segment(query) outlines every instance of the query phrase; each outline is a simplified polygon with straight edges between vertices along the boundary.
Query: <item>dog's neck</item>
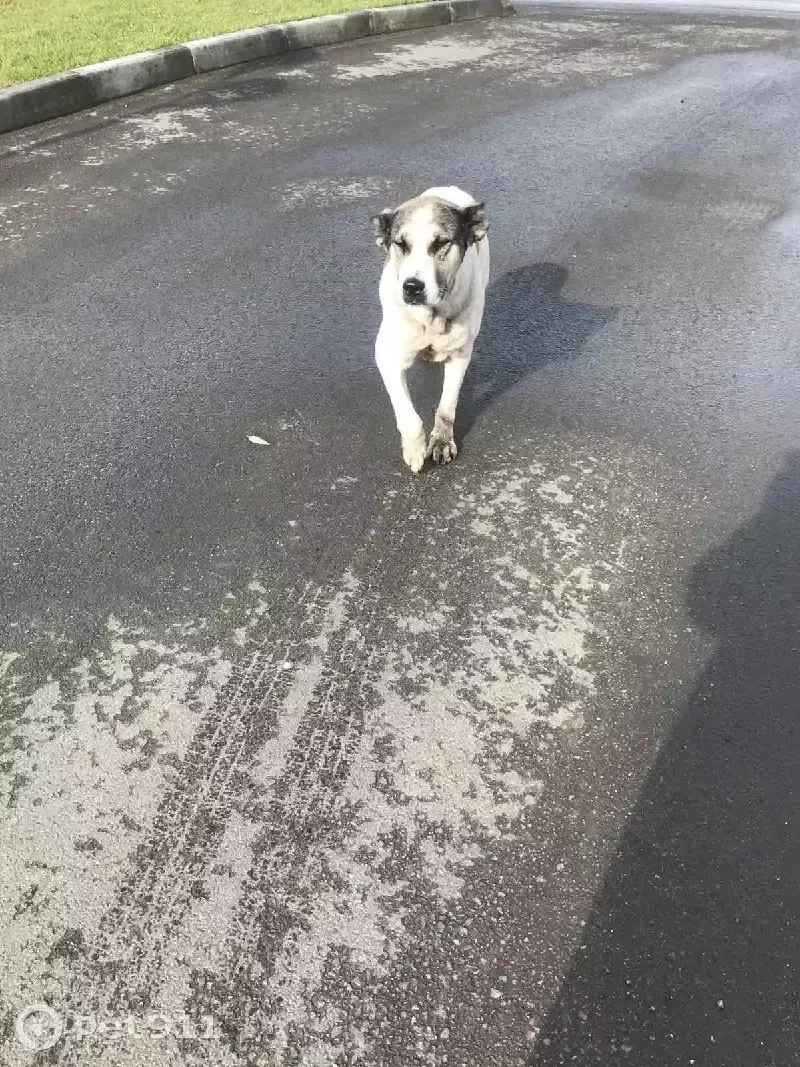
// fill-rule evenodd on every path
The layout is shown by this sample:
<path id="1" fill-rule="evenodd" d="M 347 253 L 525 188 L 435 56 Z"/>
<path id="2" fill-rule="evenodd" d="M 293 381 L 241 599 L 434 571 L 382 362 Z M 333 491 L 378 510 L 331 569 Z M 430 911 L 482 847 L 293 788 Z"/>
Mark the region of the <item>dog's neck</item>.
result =
<path id="1" fill-rule="evenodd" d="M 409 317 L 426 331 L 437 335 L 449 332 L 454 316 L 443 304 L 435 308 L 424 306 L 407 306 L 403 309 Z"/>

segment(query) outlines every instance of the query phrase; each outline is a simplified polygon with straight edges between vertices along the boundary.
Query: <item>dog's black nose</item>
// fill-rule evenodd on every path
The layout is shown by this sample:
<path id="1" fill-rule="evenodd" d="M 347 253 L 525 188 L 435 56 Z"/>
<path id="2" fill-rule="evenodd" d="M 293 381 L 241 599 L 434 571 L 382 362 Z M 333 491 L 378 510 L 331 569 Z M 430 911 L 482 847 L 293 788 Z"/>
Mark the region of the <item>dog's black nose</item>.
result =
<path id="1" fill-rule="evenodd" d="M 425 284 L 420 278 L 407 278 L 403 283 L 402 288 L 405 301 L 409 303 L 420 303 L 424 297 L 425 289 Z"/>

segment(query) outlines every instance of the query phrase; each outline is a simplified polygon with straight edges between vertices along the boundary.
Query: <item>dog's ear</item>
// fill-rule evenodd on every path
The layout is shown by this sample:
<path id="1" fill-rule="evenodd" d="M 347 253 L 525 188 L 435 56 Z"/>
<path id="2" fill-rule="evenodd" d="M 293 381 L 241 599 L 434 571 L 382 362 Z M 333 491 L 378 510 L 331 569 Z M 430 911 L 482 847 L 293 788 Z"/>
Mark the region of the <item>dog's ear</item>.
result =
<path id="1" fill-rule="evenodd" d="M 392 227 L 396 212 L 390 209 L 386 209 L 371 218 L 373 231 L 377 245 L 385 250 L 389 248 Z"/>
<path id="2" fill-rule="evenodd" d="M 488 224 L 485 211 L 485 206 L 484 201 L 468 206 L 462 210 L 462 214 L 467 236 L 467 244 L 471 245 L 482 239 L 486 236 L 488 229 Z"/>

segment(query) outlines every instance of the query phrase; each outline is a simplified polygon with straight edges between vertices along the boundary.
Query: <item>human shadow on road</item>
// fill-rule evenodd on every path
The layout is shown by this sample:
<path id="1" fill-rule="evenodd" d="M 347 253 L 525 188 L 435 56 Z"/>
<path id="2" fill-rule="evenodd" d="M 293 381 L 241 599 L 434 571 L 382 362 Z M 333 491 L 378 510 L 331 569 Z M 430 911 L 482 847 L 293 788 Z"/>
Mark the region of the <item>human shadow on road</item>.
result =
<path id="1" fill-rule="evenodd" d="M 792 453 L 769 487 L 759 513 L 694 569 L 688 597 L 690 615 L 718 639 L 718 648 L 700 677 L 679 722 L 665 746 L 630 819 L 571 970 L 528 1062 L 537 1067 L 635 1065 L 639 1067 L 787 1067 L 798 1062 L 800 1043 L 800 536 L 800 453 Z"/>
<path id="2" fill-rule="evenodd" d="M 615 317 L 617 310 L 569 300 L 562 294 L 569 275 L 565 267 L 547 262 L 538 262 L 514 269 L 491 281 L 487 291 L 484 319 L 473 360 L 463 386 L 458 411 L 456 434 L 461 437 L 467 435 L 480 414 L 488 408 L 505 392 L 549 362 L 574 360 L 580 353 L 588 338 Z"/>

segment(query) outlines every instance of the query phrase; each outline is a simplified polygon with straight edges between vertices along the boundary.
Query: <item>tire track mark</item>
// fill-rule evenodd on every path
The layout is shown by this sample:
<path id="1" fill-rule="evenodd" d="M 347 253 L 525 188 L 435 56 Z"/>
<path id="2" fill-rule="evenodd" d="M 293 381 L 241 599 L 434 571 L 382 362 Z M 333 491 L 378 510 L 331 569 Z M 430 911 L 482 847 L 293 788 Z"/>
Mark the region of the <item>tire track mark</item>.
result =
<path id="1" fill-rule="evenodd" d="M 308 641 L 318 633 L 326 590 L 308 584 L 298 598 L 286 598 L 302 615 L 298 634 L 289 640 L 281 637 L 286 618 L 284 605 L 272 613 L 266 632 L 258 636 L 259 646 L 232 668 L 231 677 L 200 724 L 173 785 L 163 796 L 145 841 L 139 847 L 113 906 L 101 922 L 99 937 L 83 967 L 88 983 L 78 982 L 72 995 L 85 1011 L 88 1004 L 107 1011 L 143 1010 L 158 1003 L 158 982 L 153 979 L 165 965 L 169 940 L 195 894 L 202 889 L 203 874 L 233 812 L 241 802 L 242 768 L 276 730 L 278 707 L 290 688 L 296 664 L 306 658 Z M 99 988 L 93 988 L 96 974 L 103 979 Z M 71 1062 L 68 1053 L 61 1062 Z"/>
<path id="2" fill-rule="evenodd" d="M 265 829 L 253 844 L 254 861 L 246 878 L 229 939 L 227 962 L 222 972 L 200 972 L 194 975 L 192 1004 L 195 1014 L 211 1014 L 221 1021 L 236 1057 L 256 1055 L 266 1049 L 280 1058 L 286 1050 L 277 1047 L 272 1020 L 280 1007 L 269 993 L 254 1000 L 252 990 L 269 982 L 286 941 L 304 921 L 304 905 L 310 904 L 317 889 L 331 879 L 323 856 L 344 844 L 355 811 L 341 801 L 361 746 L 368 710 L 379 702 L 380 652 L 385 625 L 385 575 L 407 566 L 409 543 L 415 535 L 422 512 L 411 505 L 413 490 L 408 487 L 401 491 L 404 525 L 388 541 L 372 538 L 379 557 L 369 559 L 367 575 L 356 578 L 359 604 L 348 603 L 338 628 L 331 636 L 320 678 L 304 707 L 283 772 L 274 785 L 274 798 L 264 814 Z"/>
<path id="3" fill-rule="evenodd" d="M 320 1064 L 372 1067 L 381 1028 L 398 1021 L 385 1007 L 412 929 L 457 902 L 463 880 L 459 870 L 483 856 L 485 840 L 503 836 L 541 795 L 540 756 L 529 738 L 580 732 L 585 704 L 594 696 L 593 676 L 585 666 L 588 611 L 619 563 L 592 559 L 587 533 L 608 487 L 593 458 L 551 475 L 538 465 L 509 470 L 464 498 L 442 488 L 422 553 L 417 542 L 411 572 L 403 543 L 373 559 L 359 595 L 357 616 L 343 619 L 321 681 L 309 698 L 260 835 L 221 966 L 194 972 L 192 1009 L 221 1019 L 225 1040 L 218 1049 L 235 1063 Z M 473 606 L 464 610 L 471 567 L 479 576 L 472 590 Z M 432 1033 L 414 1034 L 411 1047 L 430 1045 Z M 407 528 L 415 527 L 419 515 L 410 514 Z M 580 501 L 567 491 L 573 481 Z"/>
<path id="4" fill-rule="evenodd" d="M 337 654 L 351 655 L 350 646 L 339 638 L 346 603 L 358 587 L 349 571 L 337 582 L 307 583 L 300 597 L 289 591 L 275 607 L 259 604 L 247 623 L 233 632 L 234 640 L 250 648 L 233 666 L 228 681 L 200 723 L 174 781 L 161 800 L 112 904 L 100 921 L 98 934 L 64 966 L 60 1000 L 74 1011 L 116 1014 L 172 1006 L 179 1015 L 187 1002 L 181 975 L 174 975 L 188 915 L 205 896 L 208 877 L 221 863 L 239 831 L 264 815 L 264 795 L 274 807 L 271 788 L 289 740 L 280 720 L 291 720 L 292 704 L 310 683 L 333 686 L 348 673 L 335 661 Z M 59 1064 L 122 1062 L 123 1048 L 92 1037 L 60 1046 L 56 1060 Z M 314 772 L 317 757 L 331 781 L 346 772 L 342 752 L 312 730 L 307 739 L 305 766 L 299 787 L 304 789 Z M 265 784 L 249 772 L 259 751 L 273 746 L 277 758 Z M 161 1046 L 161 1055 L 186 1063 L 186 1043 Z M 356 553 L 356 560 L 381 533 L 381 517 Z M 395 490 L 387 492 L 383 512 L 392 507 Z M 358 715 L 353 715 L 349 727 L 358 733 Z M 134 1064 L 143 1050 L 128 1049 Z M 325 791 L 319 791 L 319 808 L 325 808 Z M 331 707 L 338 707 L 338 698 L 331 698 Z"/>
<path id="5" fill-rule="evenodd" d="M 239 657 L 200 720 L 97 929 L 71 958 L 60 960 L 61 1000 L 78 1012 L 166 1011 L 215 1018 L 216 1029 L 209 1041 L 124 1045 L 101 1036 L 62 1044 L 52 1059 L 65 1067 L 171 1067 L 212 1062 L 221 1067 L 374 1067 L 382 1063 L 434 1064 L 463 990 L 448 974 L 439 926 L 471 908 L 463 898 L 468 872 L 483 869 L 497 841 L 513 840 L 546 789 L 548 766 L 580 740 L 595 688 L 587 641 L 596 637 L 593 618 L 608 581 L 621 570 L 619 515 L 601 538 L 591 528 L 603 525 L 609 460 L 558 458 L 547 465 L 523 463 L 510 454 L 498 456 L 479 486 L 457 479 L 408 483 L 387 496 L 382 518 L 353 557 L 351 569 L 339 581 L 309 584 L 270 607 L 264 598 L 234 637 Z M 439 968 L 427 987 L 418 974 L 421 958 Z M 424 1009 L 411 1008 L 423 988 Z"/>

